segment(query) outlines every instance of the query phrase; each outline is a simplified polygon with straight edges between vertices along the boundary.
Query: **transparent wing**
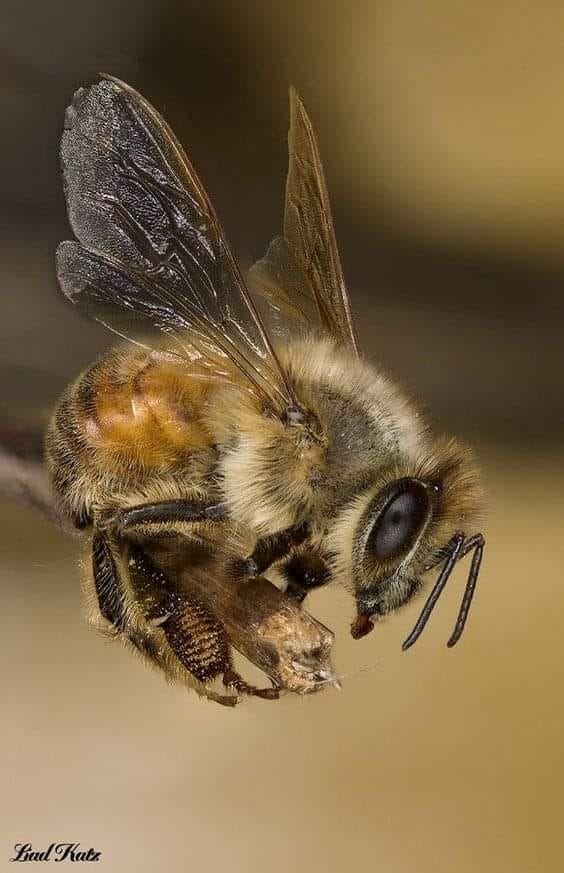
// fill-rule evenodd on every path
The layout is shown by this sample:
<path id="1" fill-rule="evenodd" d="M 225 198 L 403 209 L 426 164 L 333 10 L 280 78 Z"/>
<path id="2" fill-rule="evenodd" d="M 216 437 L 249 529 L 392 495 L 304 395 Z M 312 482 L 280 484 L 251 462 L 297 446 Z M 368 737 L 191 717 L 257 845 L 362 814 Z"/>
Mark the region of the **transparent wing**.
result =
<path id="1" fill-rule="evenodd" d="M 291 394 L 256 309 L 229 248 L 209 200 L 184 151 L 166 123 L 144 98 L 124 83 L 109 78 L 77 92 L 67 113 L 60 150 L 69 220 L 77 240 L 62 242 L 57 251 L 57 272 L 65 296 L 122 336 L 192 360 L 209 357 L 231 361 L 269 403 L 280 409 L 291 403 Z"/>
<path id="2" fill-rule="evenodd" d="M 295 90 L 290 89 L 289 165 L 287 177 L 283 236 L 275 238 L 264 257 L 250 269 L 250 282 L 263 310 L 267 311 L 277 333 L 297 328 L 306 331 L 318 328 L 331 335 L 342 345 L 359 355 L 359 344 L 345 285 L 334 232 L 330 205 L 322 165 L 314 132 L 304 106 Z"/>

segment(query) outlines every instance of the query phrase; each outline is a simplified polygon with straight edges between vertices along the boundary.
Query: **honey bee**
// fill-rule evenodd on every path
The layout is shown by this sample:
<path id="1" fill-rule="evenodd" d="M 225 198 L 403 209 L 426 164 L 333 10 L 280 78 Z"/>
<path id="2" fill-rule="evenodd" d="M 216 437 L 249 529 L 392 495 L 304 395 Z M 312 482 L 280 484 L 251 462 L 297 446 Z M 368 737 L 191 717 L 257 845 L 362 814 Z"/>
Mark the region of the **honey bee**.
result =
<path id="1" fill-rule="evenodd" d="M 457 561 L 472 551 L 471 569 L 450 646 L 460 638 L 471 602 L 485 545 L 481 533 L 466 537 L 480 504 L 479 478 L 468 450 L 453 439 L 433 438 L 418 408 L 390 378 L 362 357 L 340 263 L 325 180 L 312 124 L 296 91 L 290 90 L 289 160 L 283 229 L 245 281 L 202 185 L 177 138 L 155 109 L 131 87 L 109 76 L 97 83 L 77 91 L 66 115 L 61 154 L 68 215 L 76 240 L 62 242 L 57 251 L 57 273 L 65 296 L 130 343 L 109 352 L 80 375 L 62 395 L 47 431 L 46 451 L 53 487 L 62 508 L 77 527 L 91 530 L 91 588 L 98 625 L 127 640 L 169 676 L 193 681 L 204 694 L 217 677 L 237 692 L 276 697 L 277 689 L 255 689 L 233 670 L 226 630 L 205 605 L 189 596 L 151 559 L 151 547 L 168 543 L 191 556 L 192 566 L 231 575 L 236 585 L 276 569 L 285 581 L 287 594 L 300 604 L 310 590 L 335 579 L 354 594 L 357 613 L 350 632 L 358 639 L 417 594 L 427 569 L 443 567 L 405 648 L 419 637 Z M 328 677 L 310 674 L 310 688 Z"/>

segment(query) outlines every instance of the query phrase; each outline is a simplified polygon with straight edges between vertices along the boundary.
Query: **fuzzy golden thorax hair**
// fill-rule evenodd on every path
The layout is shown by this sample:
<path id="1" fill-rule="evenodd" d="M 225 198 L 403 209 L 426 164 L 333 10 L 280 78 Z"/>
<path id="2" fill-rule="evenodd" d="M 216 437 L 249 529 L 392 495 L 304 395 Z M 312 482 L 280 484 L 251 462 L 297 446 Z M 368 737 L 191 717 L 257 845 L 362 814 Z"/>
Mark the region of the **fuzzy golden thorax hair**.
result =
<path id="1" fill-rule="evenodd" d="M 263 409 L 254 396 L 232 386 L 215 395 L 206 412 L 206 424 L 222 451 L 219 468 L 224 494 L 234 520 L 253 528 L 261 535 L 271 534 L 307 520 L 318 530 L 330 526 L 343 506 L 369 485 L 383 468 L 401 459 L 418 457 L 425 439 L 426 429 L 420 413 L 391 380 L 373 367 L 339 350 L 329 340 L 309 340 L 290 346 L 283 354 L 282 363 L 299 402 L 299 410 L 290 411 L 285 420 Z"/>
<path id="2" fill-rule="evenodd" d="M 286 418 L 277 417 L 262 408 L 253 395 L 231 386 L 216 395 L 206 411 L 206 423 L 222 451 L 219 468 L 224 494 L 232 516 L 239 523 L 250 526 L 261 536 L 277 532 L 306 520 L 319 530 L 331 523 L 338 508 L 356 492 L 388 459 L 417 452 L 424 431 L 419 414 L 392 382 L 372 367 L 338 350 L 331 341 L 310 339 L 290 346 L 283 354 L 282 363 L 299 403 L 299 410 L 289 410 Z"/>

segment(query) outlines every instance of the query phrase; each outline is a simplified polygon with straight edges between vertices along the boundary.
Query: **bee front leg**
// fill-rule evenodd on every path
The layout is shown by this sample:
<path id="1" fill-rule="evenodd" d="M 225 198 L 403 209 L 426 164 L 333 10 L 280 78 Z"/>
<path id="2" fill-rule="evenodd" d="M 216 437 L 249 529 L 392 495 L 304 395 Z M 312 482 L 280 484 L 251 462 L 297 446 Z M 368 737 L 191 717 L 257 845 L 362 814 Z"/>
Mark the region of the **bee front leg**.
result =
<path id="1" fill-rule="evenodd" d="M 286 581 L 285 593 L 301 604 L 310 591 L 327 583 L 331 576 L 326 563 L 318 553 L 310 550 L 303 546 L 309 534 L 307 525 L 303 524 L 297 527 L 288 529 L 277 534 L 263 538 L 258 541 L 252 554 L 246 559 L 234 561 L 231 570 L 232 574 L 241 581 L 264 574 L 275 563 L 282 559 L 297 547 L 304 547 L 279 568 Z"/>
<path id="2" fill-rule="evenodd" d="M 274 563 L 285 557 L 291 550 L 305 541 L 309 533 L 307 524 L 300 525 L 260 539 L 256 543 L 253 553 L 247 558 L 233 562 L 231 569 L 233 575 L 243 581 L 248 578 L 254 578 L 263 574 Z"/>
<path id="3" fill-rule="evenodd" d="M 324 585 L 328 582 L 330 574 L 325 562 L 317 553 L 305 551 L 293 556 L 290 560 L 282 569 L 282 573 L 287 582 L 285 593 L 300 603 L 302 603 L 306 596 L 314 589 Z"/>

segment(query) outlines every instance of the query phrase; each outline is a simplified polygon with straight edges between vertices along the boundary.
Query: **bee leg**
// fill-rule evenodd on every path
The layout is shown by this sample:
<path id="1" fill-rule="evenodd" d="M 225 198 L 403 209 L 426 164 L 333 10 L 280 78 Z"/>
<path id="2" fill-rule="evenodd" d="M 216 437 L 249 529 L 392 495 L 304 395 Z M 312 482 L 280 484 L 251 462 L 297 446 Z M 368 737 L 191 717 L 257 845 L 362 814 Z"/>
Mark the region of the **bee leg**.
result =
<path id="1" fill-rule="evenodd" d="M 127 600 L 119 578 L 119 574 L 115 557 L 108 538 L 99 532 L 94 532 L 92 547 L 92 565 L 93 577 L 98 607 L 101 615 L 115 627 L 118 632 L 125 632 L 127 621 L 126 605 Z"/>
<path id="2" fill-rule="evenodd" d="M 140 548 L 133 546 L 130 551 L 130 564 L 135 571 L 137 577 L 142 576 L 150 585 L 151 590 L 163 590 L 163 596 L 157 599 L 147 614 L 147 619 L 161 628 L 173 653 L 189 673 L 205 686 L 221 676 L 225 686 L 233 688 L 239 693 L 267 699 L 276 699 L 280 696 L 277 688 L 260 689 L 249 684 L 234 670 L 231 657 L 231 648 L 223 625 L 201 601 L 191 595 L 173 591 L 165 575 Z"/>
<path id="3" fill-rule="evenodd" d="M 233 563 L 232 570 L 234 576 L 242 580 L 249 577 L 253 578 L 263 574 L 274 562 L 278 561 L 289 553 L 291 549 L 303 543 L 307 537 L 309 532 L 306 523 L 296 527 L 290 528 L 276 534 L 264 537 L 258 540 L 253 552 L 248 558 Z"/>
<path id="4" fill-rule="evenodd" d="M 209 503 L 196 499 L 192 500 L 178 499 L 134 506 L 121 510 L 112 519 L 121 536 L 146 538 L 155 537 L 189 536 L 197 535 L 198 527 L 205 527 L 211 523 L 224 520 L 226 516 L 225 506 L 221 503 Z"/>
<path id="5" fill-rule="evenodd" d="M 323 559 L 318 555 L 312 552 L 304 552 L 294 556 L 281 570 L 287 582 L 286 593 L 301 604 L 310 591 L 327 583 L 329 579 L 329 571 Z"/>
<path id="6" fill-rule="evenodd" d="M 125 573 L 121 563 L 119 546 L 113 539 L 98 531 L 94 532 L 92 547 L 92 572 L 98 608 L 102 617 L 111 624 L 113 629 L 127 638 L 142 655 L 160 665 L 158 645 L 147 633 L 143 633 L 138 622 L 132 623 L 132 602 L 135 598 L 135 592 L 126 584 Z"/>
<path id="7" fill-rule="evenodd" d="M 160 623 L 163 616 L 167 617 L 166 608 L 172 613 L 174 605 L 158 594 L 158 585 L 154 596 L 155 584 L 162 580 L 154 578 L 154 574 L 159 572 L 156 567 L 151 566 L 152 578 L 148 577 L 147 573 L 142 581 L 138 572 L 132 581 L 131 571 L 147 569 L 139 561 L 140 555 L 130 556 L 128 569 L 131 580 L 134 584 L 131 592 L 127 591 L 128 587 L 120 569 L 119 549 L 116 545 L 112 546 L 112 538 L 96 531 L 93 538 L 92 553 L 92 562 L 93 578 L 98 608 L 101 615 L 111 624 L 114 629 L 132 644 L 139 653 L 166 673 L 166 665 L 163 661 L 161 648 L 144 621 L 131 622 L 131 606 L 128 614 L 127 605 L 133 597 L 138 597 L 142 608 L 151 602 L 152 609 L 146 617 L 147 620 L 156 619 L 156 624 Z M 237 697 L 218 693 L 204 687 L 205 696 L 220 704 L 231 707 L 236 705 Z M 201 664 L 197 679 L 203 683 L 204 668 Z M 175 626 L 172 620 L 170 634 L 175 637 Z M 187 664 L 182 665 L 189 670 Z"/>
<path id="8" fill-rule="evenodd" d="M 245 682 L 239 674 L 233 669 L 230 646 L 223 626 L 202 603 L 195 598 L 183 595 L 173 595 L 162 607 L 166 611 L 164 620 L 161 625 L 171 649 L 186 669 L 203 684 L 208 684 L 221 675 L 224 686 L 233 688 L 239 693 L 267 699 L 278 699 L 279 693 L 276 688 L 259 689 Z"/>
<path id="9" fill-rule="evenodd" d="M 249 684 L 232 668 L 224 672 L 223 677 L 223 684 L 227 687 L 232 687 L 239 692 L 247 695 L 254 696 L 264 699 L 272 700 L 279 699 L 279 689 L 275 687 L 261 689 Z"/>

